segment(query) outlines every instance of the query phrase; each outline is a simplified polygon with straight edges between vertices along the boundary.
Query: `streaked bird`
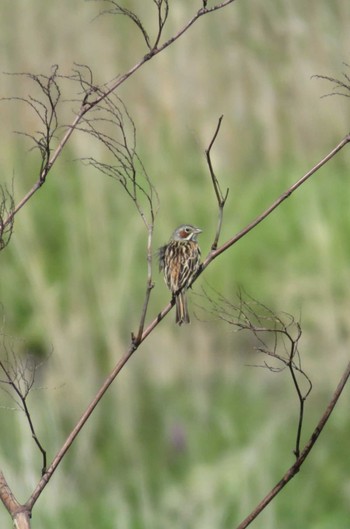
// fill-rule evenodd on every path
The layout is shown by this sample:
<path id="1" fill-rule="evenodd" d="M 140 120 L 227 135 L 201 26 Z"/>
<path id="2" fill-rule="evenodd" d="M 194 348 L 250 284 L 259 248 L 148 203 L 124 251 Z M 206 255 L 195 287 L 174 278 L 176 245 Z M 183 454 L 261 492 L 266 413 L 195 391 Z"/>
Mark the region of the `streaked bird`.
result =
<path id="1" fill-rule="evenodd" d="M 164 274 L 165 282 L 175 298 L 176 304 L 176 321 L 180 326 L 184 323 L 190 323 L 187 305 L 186 291 L 191 284 L 199 269 L 201 253 L 197 240 L 197 236 L 202 230 L 189 224 L 183 224 L 174 231 L 168 243 L 160 248 L 158 252 L 159 258 L 159 268 Z"/>

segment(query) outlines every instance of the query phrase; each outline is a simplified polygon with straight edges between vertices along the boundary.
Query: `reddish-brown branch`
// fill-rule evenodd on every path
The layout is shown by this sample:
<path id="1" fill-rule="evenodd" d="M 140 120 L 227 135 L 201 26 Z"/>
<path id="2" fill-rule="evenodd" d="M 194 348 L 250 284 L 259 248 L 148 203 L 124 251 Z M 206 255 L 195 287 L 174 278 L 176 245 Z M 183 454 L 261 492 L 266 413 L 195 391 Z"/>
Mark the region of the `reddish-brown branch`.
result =
<path id="1" fill-rule="evenodd" d="M 14 521 L 14 526 L 18 529 L 30 529 L 30 511 L 27 506 L 23 506 L 17 501 L 9 487 L 2 471 L 0 471 L 0 498 L 2 502 Z"/>
<path id="2" fill-rule="evenodd" d="M 236 529 L 245 529 L 263 510 L 297 473 L 309 454 L 326 424 L 350 376 L 350 362 L 346 368 L 332 397 L 326 409 L 306 445 L 293 465 L 288 470 L 281 479 L 257 506 L 237 527 Z"/>
<path id="3" fill-rule="evenodd" d="M 20 505 L 18 501 L 17 501 L 9 487 L 2 471 L 0 471 L 0 498 L 7 510 L 10 514 L 20 507 Z"/>
<path id="4" fill-rule="evenodd" d="M 61 461 L 79 433 L 103 396 L 118 374 L 135 351 L 136 350 L 133 344 L 132 344 L 129 349 L 118 362 L 113 370 L 105 380 L 103 384 L 77 423 L 59 451 L 56 455 L 49 467 L 42 477 L 36 488 L 27 502 L 26 505 L 30 511 L 31 511 L 35 503 Z"/>

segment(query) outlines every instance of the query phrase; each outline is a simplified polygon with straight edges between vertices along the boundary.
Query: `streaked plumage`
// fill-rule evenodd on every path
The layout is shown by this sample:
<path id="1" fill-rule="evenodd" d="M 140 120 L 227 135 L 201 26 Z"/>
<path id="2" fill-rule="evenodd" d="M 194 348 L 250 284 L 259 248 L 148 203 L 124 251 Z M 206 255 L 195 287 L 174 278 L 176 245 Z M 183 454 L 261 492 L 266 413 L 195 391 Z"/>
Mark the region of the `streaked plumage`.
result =
<path id="1" fill-rule="evenodd" d="M 163 271 L 166 284 L 176 298 L 176 323 L 181 324 L 190 322 L 187 306 L 186 290 L 191 284 L 199 269 L 201 253 L 197 240 L 197 235 L 203 231 L 191 225 L 180 225 L 173 233 L 168 244 L 159 249 L 159 268 Z"/>

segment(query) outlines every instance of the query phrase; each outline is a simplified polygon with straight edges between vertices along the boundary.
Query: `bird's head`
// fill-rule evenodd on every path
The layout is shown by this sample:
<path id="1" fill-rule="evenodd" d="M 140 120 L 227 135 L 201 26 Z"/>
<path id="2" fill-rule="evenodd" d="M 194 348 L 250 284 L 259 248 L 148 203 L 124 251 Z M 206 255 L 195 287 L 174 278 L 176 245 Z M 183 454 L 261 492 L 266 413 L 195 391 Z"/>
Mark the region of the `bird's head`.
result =
<path id="1" fill-rule="evenodd" d="M 192 225 L 186 224 L 184 224 L 180 226 L 174 231 L 171 239 L 173 240 L 180 241 L 196 241 L 197 239 L 197 235 L 201 233 L 203 231 L 202 230 Z"/>

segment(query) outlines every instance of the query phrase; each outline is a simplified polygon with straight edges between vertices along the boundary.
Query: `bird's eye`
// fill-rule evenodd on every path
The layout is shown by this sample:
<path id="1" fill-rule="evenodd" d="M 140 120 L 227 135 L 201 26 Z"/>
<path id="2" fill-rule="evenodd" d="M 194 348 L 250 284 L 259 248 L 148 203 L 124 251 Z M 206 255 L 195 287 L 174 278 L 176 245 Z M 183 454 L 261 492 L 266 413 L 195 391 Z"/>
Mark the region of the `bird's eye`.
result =
<path id="1" fill-rule="evenodd" d="M 190 231 L 191 231 L 189 227 L 186 227 L 185 230 L 186 233 L 190 233 Z"/>

